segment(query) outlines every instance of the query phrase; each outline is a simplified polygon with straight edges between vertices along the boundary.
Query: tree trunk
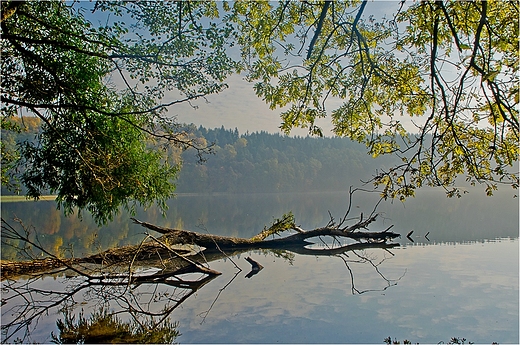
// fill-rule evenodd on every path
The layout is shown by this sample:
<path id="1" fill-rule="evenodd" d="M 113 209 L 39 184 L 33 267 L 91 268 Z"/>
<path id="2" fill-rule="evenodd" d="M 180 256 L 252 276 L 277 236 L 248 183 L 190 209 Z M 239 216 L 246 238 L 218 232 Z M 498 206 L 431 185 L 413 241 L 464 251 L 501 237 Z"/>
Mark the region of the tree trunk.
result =
<path id="1" fill-rule="evenodd" d="M 371 248 L 392 248 L 400 244 L 386 242 L 401 235 L 388 230 L 392 227 L 380 232 L 357 231 L 365 228 L 376 219 L 377 214 L 363 220 L 362 216 L 360 221 L 349 227 L 341 228 L 330 223 L 326 227 L 305 231 L 294 225 L 292 216 L 288 216 L 274 223 L 272 227 L 249 239 L 205 234 L 184 230 L 166 228 L 132 218 L 135 223 L 162 234 L 159 238 L 151 236 L 140 244 L 110 249 L 97 254 L 82 258 L 62 259 L 55 257 L 27 262 L 21 262 L 1 261 L 1 271 L 2 279 L 22 274 L 42 272 L 64 267 L 72 269 L 74 265 L 83 264 L 96 264 L 122 266 L 127 265 L 154 265 L 168 263 L 169 269 L 179 274 L 190 272 L 200 272 L 212 275 L 220 273 L 205 267 L 198 262 L 209 262 L 254 249 L 282 249 L 304 255 L 336 255 L 347 251 Z M 307 239 L 324 236 L 335 238 L 351 238 L 359 243 L 324 249 L 316 249 L 305 247 L 311 243 Z M 194 254 L 190 250 L 174 249 L 173 245 L 193 245 L 204 248 Z M 276 234 L 287 230 L 293 230 L 297 232 L 288 236 L 274 239 L 266 240 L 271 234 Z"/>

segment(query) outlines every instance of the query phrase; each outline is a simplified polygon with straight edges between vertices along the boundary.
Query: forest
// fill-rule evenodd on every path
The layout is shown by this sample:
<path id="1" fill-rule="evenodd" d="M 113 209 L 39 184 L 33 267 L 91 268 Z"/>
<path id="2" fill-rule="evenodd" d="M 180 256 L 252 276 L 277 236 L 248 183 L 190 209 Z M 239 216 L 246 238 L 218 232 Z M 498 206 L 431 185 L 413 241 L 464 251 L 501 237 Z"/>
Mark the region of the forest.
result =
<path id="1" fill-rule="evenodd" d="M 210 143 L 214 143 L 215 155 L 210 155 L 204 164 L 196 163 L 193 153 L 189 150 L 182 154 L 183 163 L 177 184 L 177 192 L 225 192 L 234 193 L 323 191 L 348 191 L 350 184 L 360 184 L 371 179 L 377 168 L 388 164 L 393 161 L 388 157 L 376 161 L 367 154 L 367 149 L 363 145 L 344 138 L 293 137 L 262 132 L 240 134 L 237 129 L 233 130 L 221 128 L 211 129 L 200 127 L 196 130 L 197 136 L 204 138 Z"/>
<path id="2" fill-rule="evenodd" d="M 192 125 L 183 125 L 183 129 L 191 137 L 211 147 L 211 152 L 203 156 L 201 161 L 194 149 L 167 148 L 169 158 L 181 166 L 176 183 L 176 192 L 181 193 L 243 193 L 276 192 L 347 191 L 351 185 L 359 186 L 364 182 L 371 180 L 377 169 L 384 168 L 396 163 L 396 157 L 384 156 L 374 159 L 368 154 L 366 146 L 346 138 L 332 137 L 305 137 L 268 133 L 264 131 L 252 133 L 239 133 L 238 129 L 215 128 L 209 129 Z M 25 141 L 35 140 L 40 130 L 40 120 L 35 117 L 25 117 L 16 119 L 17 125 L 25 130 L 19 132 L 2 130 L 3 145 L 14 146 Z M 9 195 L 9 191 L 2 185 L 2 194 Z"/>

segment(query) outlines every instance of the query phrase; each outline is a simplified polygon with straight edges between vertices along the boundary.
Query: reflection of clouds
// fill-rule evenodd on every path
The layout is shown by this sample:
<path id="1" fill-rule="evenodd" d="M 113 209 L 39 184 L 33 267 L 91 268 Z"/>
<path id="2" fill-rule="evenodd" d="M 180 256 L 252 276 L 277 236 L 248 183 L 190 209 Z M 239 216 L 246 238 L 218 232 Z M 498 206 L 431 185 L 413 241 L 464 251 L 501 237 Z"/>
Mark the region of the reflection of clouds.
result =
<path id="1" fill-rule="evenodd" d="M 299 341 L 313 339 L 323 332 L 318 327 L 334 329 L 336 333 L 326 335 L 323 341 L 337 341 L 348 335 L 355 339 L 369 339 L 362 336 L 376 324 L 384 337 L 390 335 L 425 342 L 447 341 L 453 336 L 463 336 L 474 342 L 518 341 L 518 240 L 509 242 L 462 245 L 413 246 L 392 251 L 397 255 L 380 266 L 380 270 L 390 279 L 397 279 L 407 268 L 407 273 L 397 285 L 384 291 L 376 291 L 361 295 L 351 295 L 350 277 L 342 261 L 338 258 L 296 256 L 294 266 L 269 256 L 254 258 L 264 265 L 265 269 L 251 280 L 244 279 L 243 273 L 223 292 L 204 324 L 200 325 L 200 318 L 192 318 L 212 303 L 217 287 L 202 289 L 194 299 L 186 302 L 179 317 L 190 323 L 188 329 L 180 330 L 188 336 L 184 341 L 207 339 L 238 342 L 268 341 L 275 339 Z M 370 267 L 352 264 L 356 287 L 379 289 L 384 287 L 384 282 Z M 211 266 L 217 270 L 229 272 L 229 263 L 218 262 Z M 298 328 L 309 327 L 310 338 L 299 337 Z M 243 330 L 247 333 L 239 336 L 230 335 L 233 329 Z M 222 286 L 226 284 L 228 275 L 224 274 L 223 279 L 217 279 Z M 260 326 L 268 333 L 255 333 L 254 328 Z M 244 266 L 239 258 L 239 265 Z"/>
<path id="2" fill-rule="evenodd" d="M 210 316 L 206 320 L 206 324 L 216 322 L 223 317 L 236 315 L 240 313 L 242 317 L 249 314 L 255 315 L 255 322 L 270 323 L 276 316 L 297 317 L 305 317 L 310 314 L 315 306 L 322 303 L 325 296 L 310 292 L 321 287 L 312 279 L 296 268 L 302 261 L 300 257 L 296 258 L 295 266 L 290 266 L 281 260 L 276 260 L 275 264 L 269 262 L 270 257 L 264 258 L 254 258 L 266 268 L 250 280 L 245 280 L 242 274 L 230 285 L 224 290 L 216 304 L 215 309 L 210 312 Z M 205 305 L 209 306 L 214 297 L 213 292 L 205 293 L 204 289 L 198 293 L 196 305 L 203 309 Z M 211 266 L 220 271 L 229 271 L 229 266 L 223 267 L 222 263 L 216 263 Z M 219 284 L 224 284 L 227 280 L 218 278 Z M 246 266 L 239 260 L 238 265 Z M 188 301 L 182 309 L 187 309 Z"/>
<path id="3" fill-rule="evenodd" d="M 313 257 L 297 256 L 293 267 L 277 259 L 273 263 L 270 256 L 254 259 L 266 266 L 261 273 L 250 280 L 243 279 L 243 274 L 225 289 L 203 325 L 199 324 L 201 320 L 186 316 L 200 313 L 207 306 L 211 304 L 214 294 L 203 290 L 198 293 L 195 301 L 187 301 L 183 306 L 183 313 L 187 312 L 183 319 L 190 320 L 190 334 L 209 329 L 211 333 L 216 329 L 223 327 L 223 323 L 232 323 L 246 328 L 253 323 L 270 329 L 286 325 L 288 332 L 293 331 L 296 323 L 303 322 L 314 324 L 320 322 L 327 324 L 343 334 L 353 324 L 362 321 L 356 319 L 356 312 L 349 307 L 350 302 L 362 305 L 370 300 L 377 301 L 368 295 L 355 296 L 351 295 L 350 277 L 342 261 L 338 258 L 325 257 L 317 259 Z M 374 271 L 361 273 L 360 267 L 352 265 L 356 280 L 356 286 L 367 288 L 383 288 L 384 284 Z M 211 267 L 224 272 L 230 267 L 222 267 L 222 263 L 216 263 Z M 225 285 L 227 276 L 219 279 L 220 285 Z M 246 339 L 246 341 L 266 340 L 262 337 L 257 339 Z M 279 335 L 286 339 L 284 334 Z"/>
<path id="4" fill-rule="evenodd" d="M 255 315 L 269 318 L 279 315 L 285 315 L 293 317 L 305 317 L 309 315 L 315 306 L 323 304 L 326 296 L 315 292 L 325 289 L 324 285 L 328 284 L 327 290 L 337 285 L 337 280 L 330 278 L 335 265 L 318 265 L 319 275 L 311 278 L 308 272 L 302 272 L 302 268 L 312 264 L 316 267 L 316 260 L 311 257 L 297 257 L 294 266 L 289 265 L 281 260 L 276 260 L 275 264 L 268 261 L 270 257 L 265 258 L 254 258 L 265 266 L 264 270 L 250 280 L 245 280 L 242 275 L 230 285 L 221 296 L 218 303 L 223 305 L 227 315 L 239 312 L 244 308 L 251 308 Z M 222 267 L 223 271 L 230 268 Z M 326 278 L 322 282 L 319 278 Z M 239 260 L 239 265 L 244 266 Z M 236 304 L 237 300 L 242 302 Z"/>
<path id="5" fill-rule="evenodd" d="M 393 323 L 400 328 L 408 329 L 408 333 L 418 337 L 412 340 L 434 341 L 445 340 L 456 334 L 463 335 L 469 340 L 477 342 L 507 341 L 518 342 L 518 240 L 508 242 L 461 245 L 440 245 L 423 247 L 415 246 L 398 252 L 392 264 L 407 266 L 408 272 L 401 284 L 401 289 L 392 290 L 400 295 L 398 302 L 378 310 L 378 318 L 384 321 Z"/>
<path id="6" fill-rule="evenodd" d="M 488 291 L 499 289 L 518 289 L 518 276 L 514 279 L 506 274 L 514 270 L 518 273 L 519 262 L 518 241 L 506 242 L 501 246 L 500 252 L 497 252 L 495 243 L 485 243 L 470 245 L 457 245 L 450 257 L 445 256 L 438 258 L 442 269 L 447 271 L 451 276 L 460 275 L 469 279 L 461 279 L 461 286 L 465 288 L 485 286 Z M 473 272 L 467 270 L 467 265 L 473 265 L 479 269 Z M 474 254 L 477 250 L 481 254 L 477 256 Z"/>

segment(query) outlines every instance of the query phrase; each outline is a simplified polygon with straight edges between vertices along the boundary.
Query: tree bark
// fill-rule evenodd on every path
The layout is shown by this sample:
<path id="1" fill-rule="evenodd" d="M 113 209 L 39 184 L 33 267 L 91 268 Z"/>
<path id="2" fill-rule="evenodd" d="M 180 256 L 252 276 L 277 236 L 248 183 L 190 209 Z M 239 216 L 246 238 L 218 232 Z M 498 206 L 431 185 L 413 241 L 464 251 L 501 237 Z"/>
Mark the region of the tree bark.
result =
<path id="1" fill-rule="evenodd" d="M 298 231 L 288 236 L 269 240 L 264 239 L 276 232 L 266 229 L 259 234 L 249 239 L 205 234 L 189 231 L 162 227 L 132 218 L 135 223 L 162 234 L 158 239 L 150 235 L 148 240 L 136 245 L 113 248 L 97 254 L 82 258 L 62 259 L 55 257 L 27 262 L 0 261 L 2 279 L 11 278 L 17 275 L 42 272 L 46 272 L 63 267 L 71 268 L 75 265 L 82 264 L 96 264 L 120 266 L 132 264 L 141 265 L 154 265 L 168 263 L 170 274 L 172 270 L 179 274 L 191 272 L 199 272 L 213 275 L 221 274 L 203 266 L 199 262 L 209 262 L 254 249 L 282 249 L 304 255 L 337 255 L 347 251 L 374 248 L 392 248 L 400 244 L 387 242 L 401 235 L 388 230 L 392 227 L 380 232 L 358 231 L 364 229 L 377 218 L 376 214 L 351 226 L 342 228 L 332 225 L 312 230 L 305 231 L 291 223 L 287 223 L 288 217 L 272 225 L 277 226 L 284 222 L 285 226 L 280 232 L 289 229 Z M 357 243 L 332 248 L 320 249 L 308 248 L 310 238 L 323 236 L 335 238 L 346 238 L 355 239 Z M 173 245 L 193 245 L 204 248 L 194 254 L 190 250 L 179 249 L 173 249 Z"/>
<path id="2" fill-rule="evenodd" d="M 374 232 L 356 231 L 365 228 L 371 223 L 376 220 L 377 214 L 348 227 L 344 228 L 332 227 L 324 227 L 312 230 L 306 231 L 294 226 L 293 229 L 299 232 L 286 237 L 269 240 L 259 240 L 259 235 L 253 237 L 249 239 L 230 237 L 226 237 L 183 230 L 162 227 L 132 218 L 134 222 L 148 229 L 156 231 L 164 235 L 159 239 L 165 240 L 170 244 L 194 244 L 209 249 L 237 249 L 252 248 L 250 249 L 263 248 L 267 249 L 291 245 L 307 245 L 312 243 L 305 240 L 314 237 L 325 236 L 351 238 L 359 241 L 364 240 L 368 242 L 377 242 L 382 243 L 400 236 L 399 234 L 389 231 L 390 227 L 384 231 L 378 232 Z M 262 239 L 266 237 L 260 236 Z"/>

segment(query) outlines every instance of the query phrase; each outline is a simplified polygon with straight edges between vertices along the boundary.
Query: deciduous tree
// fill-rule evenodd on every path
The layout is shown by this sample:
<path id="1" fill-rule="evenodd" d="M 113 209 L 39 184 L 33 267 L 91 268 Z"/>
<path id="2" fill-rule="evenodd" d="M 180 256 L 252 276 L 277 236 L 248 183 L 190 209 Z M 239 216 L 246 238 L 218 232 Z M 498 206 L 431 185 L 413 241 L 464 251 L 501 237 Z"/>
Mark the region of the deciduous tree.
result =
<path id="1" fill-rule="evenodd" d="M 36 141 L 27 141 L 14 152 L 2 146 L 2 182 L 8 182 L 16 164 L 23 165 L 22 184 L 27 188 L 29 197 L 36 198 L 46 191 L 57 194 L 57 201 L 68 213 L 77 208 L 91 211 L 99 222 L 108 221 L 120 206 L 131 208 L 137 203 L 147 205 L 156 201 L 163 207 L 175 188 L 174 182 L 179 166 L 158 149 L 162 144 L 196 148 L 199 155 L 208 149 L 193 140 L 176 122 L 174 117 L 164 115 L 167 107 L 218 92 L 226 87 L 224 80 L 236 65 L 227 55 L 226 50 L 230 30 L 228 26 L 213 23 L 217 4 L 180 2 L 173 4 L 149 2 L 96 2 L 89 10 L 74 2 L 52 1 L 39 2 L 7 1 L 2 4 L 1 31 L 1 102 L 2 129 L 13 129 L 11 118 L 21 115 L 37 115 L 44 123 Z M 103 19 L 103 23 L 90 23 L 88 10 Z"/>
<path id="2" fill-rule="evenodd" d="M 382 187 L 382 196 L 407 198 L 423 185 L 443 186 L 450 195 L 458 195 L 457 178 L 465 176 L 470 183 L 485 183 L 488 195 L 501 183 L 518 187 L 518 174 L 511 168 L 518 161 L 518 24 L 519 11 L 517 2 L 501 1 L 460 2 L 456 1 L 399 2 L 383 19 L 368 14 L 369 1 L 209 2 L 96 2 L 87 6 L 60 1 L 46 2 L 7 1 L 3 4 L 1 22 L 2 128 L 13 129 L 10 119 L 17 114 L 32 113 L 45 123 L 36 143 L 27 143 L 14 153 L 2 146 L 2 183 L 17 162 L 25 166 L 21 181 L 35 199 L 47 188 L 58 195 L 58 201 L 69 213 L 76 207 L 92 211 L 99 221 L 106 221 L 119 206 L 148 205 L 155 200 L 164 206 L 164 200 L 172 195 L 178 166 L 156 147 L 163 143 L 206 150 L 163 112 L 170 106 L 222 91 L 226 76 L 238 70 L 246 73 L 258 96 L 264 99 L 272 109 L 283 108 L 281 129 L 286 133 L 295 127 L 307 127 L 312 134 L 322 135 L 317 119 L 330 116 L 336 134 L 365 143 L 374 157 L 394 152 L 403 163 L 378 172 L 371 181 Z M 87 11 L 95 13 L 104 22 L 92 24 Z M 416 128 L 404 127 L 403 117 L 410 117 Z M 240 49 L 229 49 L 235 42 Z"/>
<path id="3" fill-rule="evenodd" d="M 512 167 L 518 159 L 518 109 L 519 97 L 518 78 L 519 14 L 518 3 L 513 1 L 426 1 L 397 3 L 383 19 L 367 14 L 367 9 L 378 2 L 354 1 L 321 1 L 237 2 L 228 5 L 231 20 L 241 34 L 238 39 L 249 80 L 255 82 L 255 91 L 272 109 L 283 108 L 281 129 L 288 133 L 294 127 L 307 127 L 311 133 L 322 135 L 322 130 L 315 121 L 330 115 L 335 134 L 365 143 L 374 157 L 393 152 L 401 157 L 402 164 L 379 172 L 373 179 L 376 185 L 383 185 L 383 196 L 404 198 L 414 194 L 415 189 L 424 185 L 443 186 L 451 196 L 460 193 L 454 186 L 459 176 L 466 176 L 470 183 L 485 183 L 488 195 L 501 183 L 518 187 L 518 176 Z M 415 128 L 403 127 L 403 117 L 411 117 Z"/>

